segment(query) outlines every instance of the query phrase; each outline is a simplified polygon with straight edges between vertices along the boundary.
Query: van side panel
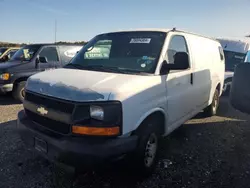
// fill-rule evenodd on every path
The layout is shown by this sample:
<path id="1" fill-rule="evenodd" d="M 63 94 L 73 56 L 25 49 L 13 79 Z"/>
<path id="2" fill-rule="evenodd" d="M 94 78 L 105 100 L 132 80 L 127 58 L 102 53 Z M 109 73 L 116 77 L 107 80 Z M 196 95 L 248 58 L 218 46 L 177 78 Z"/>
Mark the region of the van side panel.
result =
<path id="1" fill-rule="evenodd" d="M 192 51 L 193 67 L 194 73 L 193 77 L 194 81 L 194 87 L 196 87 L 198 92 L 194 94 L 194 95 L 199 102 L 201 108 L 202 107 L 207 106 L 211 104 L 212 100 L 217 84 L 221 83 L 223 86 L 224 78 L 224 71 L 225 67 L 224 60 L 221 59 L 219 50 L 220 44 L 213 40 L 206 38 L 194 35 L 187 34 L 186 36 L 189 44 L 190 44 L 190 50 Z"/>

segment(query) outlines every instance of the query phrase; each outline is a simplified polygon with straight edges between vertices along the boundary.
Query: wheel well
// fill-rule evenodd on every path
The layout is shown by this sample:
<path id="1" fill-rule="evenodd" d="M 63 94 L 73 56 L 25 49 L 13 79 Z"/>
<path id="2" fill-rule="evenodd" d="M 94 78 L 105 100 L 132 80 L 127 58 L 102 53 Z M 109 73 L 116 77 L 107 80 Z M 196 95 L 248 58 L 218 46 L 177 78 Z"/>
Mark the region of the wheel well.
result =
<path id="1" fill-rule="evenodd" d="M 154 112 L 146 117 L 142 122 L 139 127 L 134 131 L 137 132 L 144 128 L 145 124 L 146 125 L 145 121 L 146 122 L 153 119 L 158 123 L 159 129 L 159 134 L 162 135 L 165 133 L 165 120 L 166 122 L 165 115 L 164 116 L 163 112 L 159 111 L 155 111 L 157 112 Z"/>
<path id="2" fill-rule="evenodd" d="M 14 83 L 14 86 L 20 82 L 23 81 L 25 81 L 29 78 L 27 77 L 22 77 L 17 79 L 16 79 Z"/>

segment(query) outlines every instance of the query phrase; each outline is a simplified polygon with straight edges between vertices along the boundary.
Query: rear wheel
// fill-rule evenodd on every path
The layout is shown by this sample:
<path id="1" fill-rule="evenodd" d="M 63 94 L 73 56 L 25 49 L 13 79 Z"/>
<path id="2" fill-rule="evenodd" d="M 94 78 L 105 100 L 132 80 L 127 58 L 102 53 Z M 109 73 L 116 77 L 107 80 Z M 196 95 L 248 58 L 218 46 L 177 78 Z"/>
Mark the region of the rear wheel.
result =
<path id="1" fill-rule="evenodd" d="M 25 93 L 25 87 L 26 81 L 22 81 L 18 83 L 14 86 L 12 93 L 12 94 L 14 98 L 15 99 L 20 102 L 23 102 L 24 101 Z"/>
<path id="2" fill-rule="evenodd" d="M 219 105 L 219 93 L 218 89 L 216 89 L 214 94 L 212 103 L 206 108 L 204 110 L 204 114 L 208 117 L 209 117 L 213 116 L 217 114 L 217 110 Z"/>

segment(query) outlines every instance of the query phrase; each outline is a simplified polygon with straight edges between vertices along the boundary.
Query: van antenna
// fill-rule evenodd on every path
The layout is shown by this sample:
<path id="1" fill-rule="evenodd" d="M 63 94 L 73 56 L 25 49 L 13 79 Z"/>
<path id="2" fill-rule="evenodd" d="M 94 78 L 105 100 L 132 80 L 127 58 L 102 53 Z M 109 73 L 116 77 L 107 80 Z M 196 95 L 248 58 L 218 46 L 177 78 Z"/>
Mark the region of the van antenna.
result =
<path id="1" fill-rule="evenodd" d="M 56 45 L 57 37 L 57 20 L 55 18 L 55 29 L 54 27 L 55 31 L 54 30 L 55 33 L 55 43 Z"/>
<path id="2" fill-rule="evenodd" d="M 172 31 L 176 31 L 176 27 L 175 26 L 172 30 Z"/>

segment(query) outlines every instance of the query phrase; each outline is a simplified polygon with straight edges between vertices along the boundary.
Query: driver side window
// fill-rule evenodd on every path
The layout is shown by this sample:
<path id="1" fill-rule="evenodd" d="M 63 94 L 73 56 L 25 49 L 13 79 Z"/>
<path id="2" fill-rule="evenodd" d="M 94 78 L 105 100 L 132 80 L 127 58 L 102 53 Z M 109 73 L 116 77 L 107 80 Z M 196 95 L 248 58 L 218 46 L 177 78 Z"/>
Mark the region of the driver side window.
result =
<path id="1" fill-rule="evenodd" d="M 174 64 L 175 57 L 174 57 L 177 52 L 184 52 L 188 53 L 188 51 L 186 41 L 184 37 L 185 36 L 178 35 L 176 35 L 172 37 L 169 44 L 166 55 L 165 59 L 166 59 L 168 63 L 173 64 Z"/>

